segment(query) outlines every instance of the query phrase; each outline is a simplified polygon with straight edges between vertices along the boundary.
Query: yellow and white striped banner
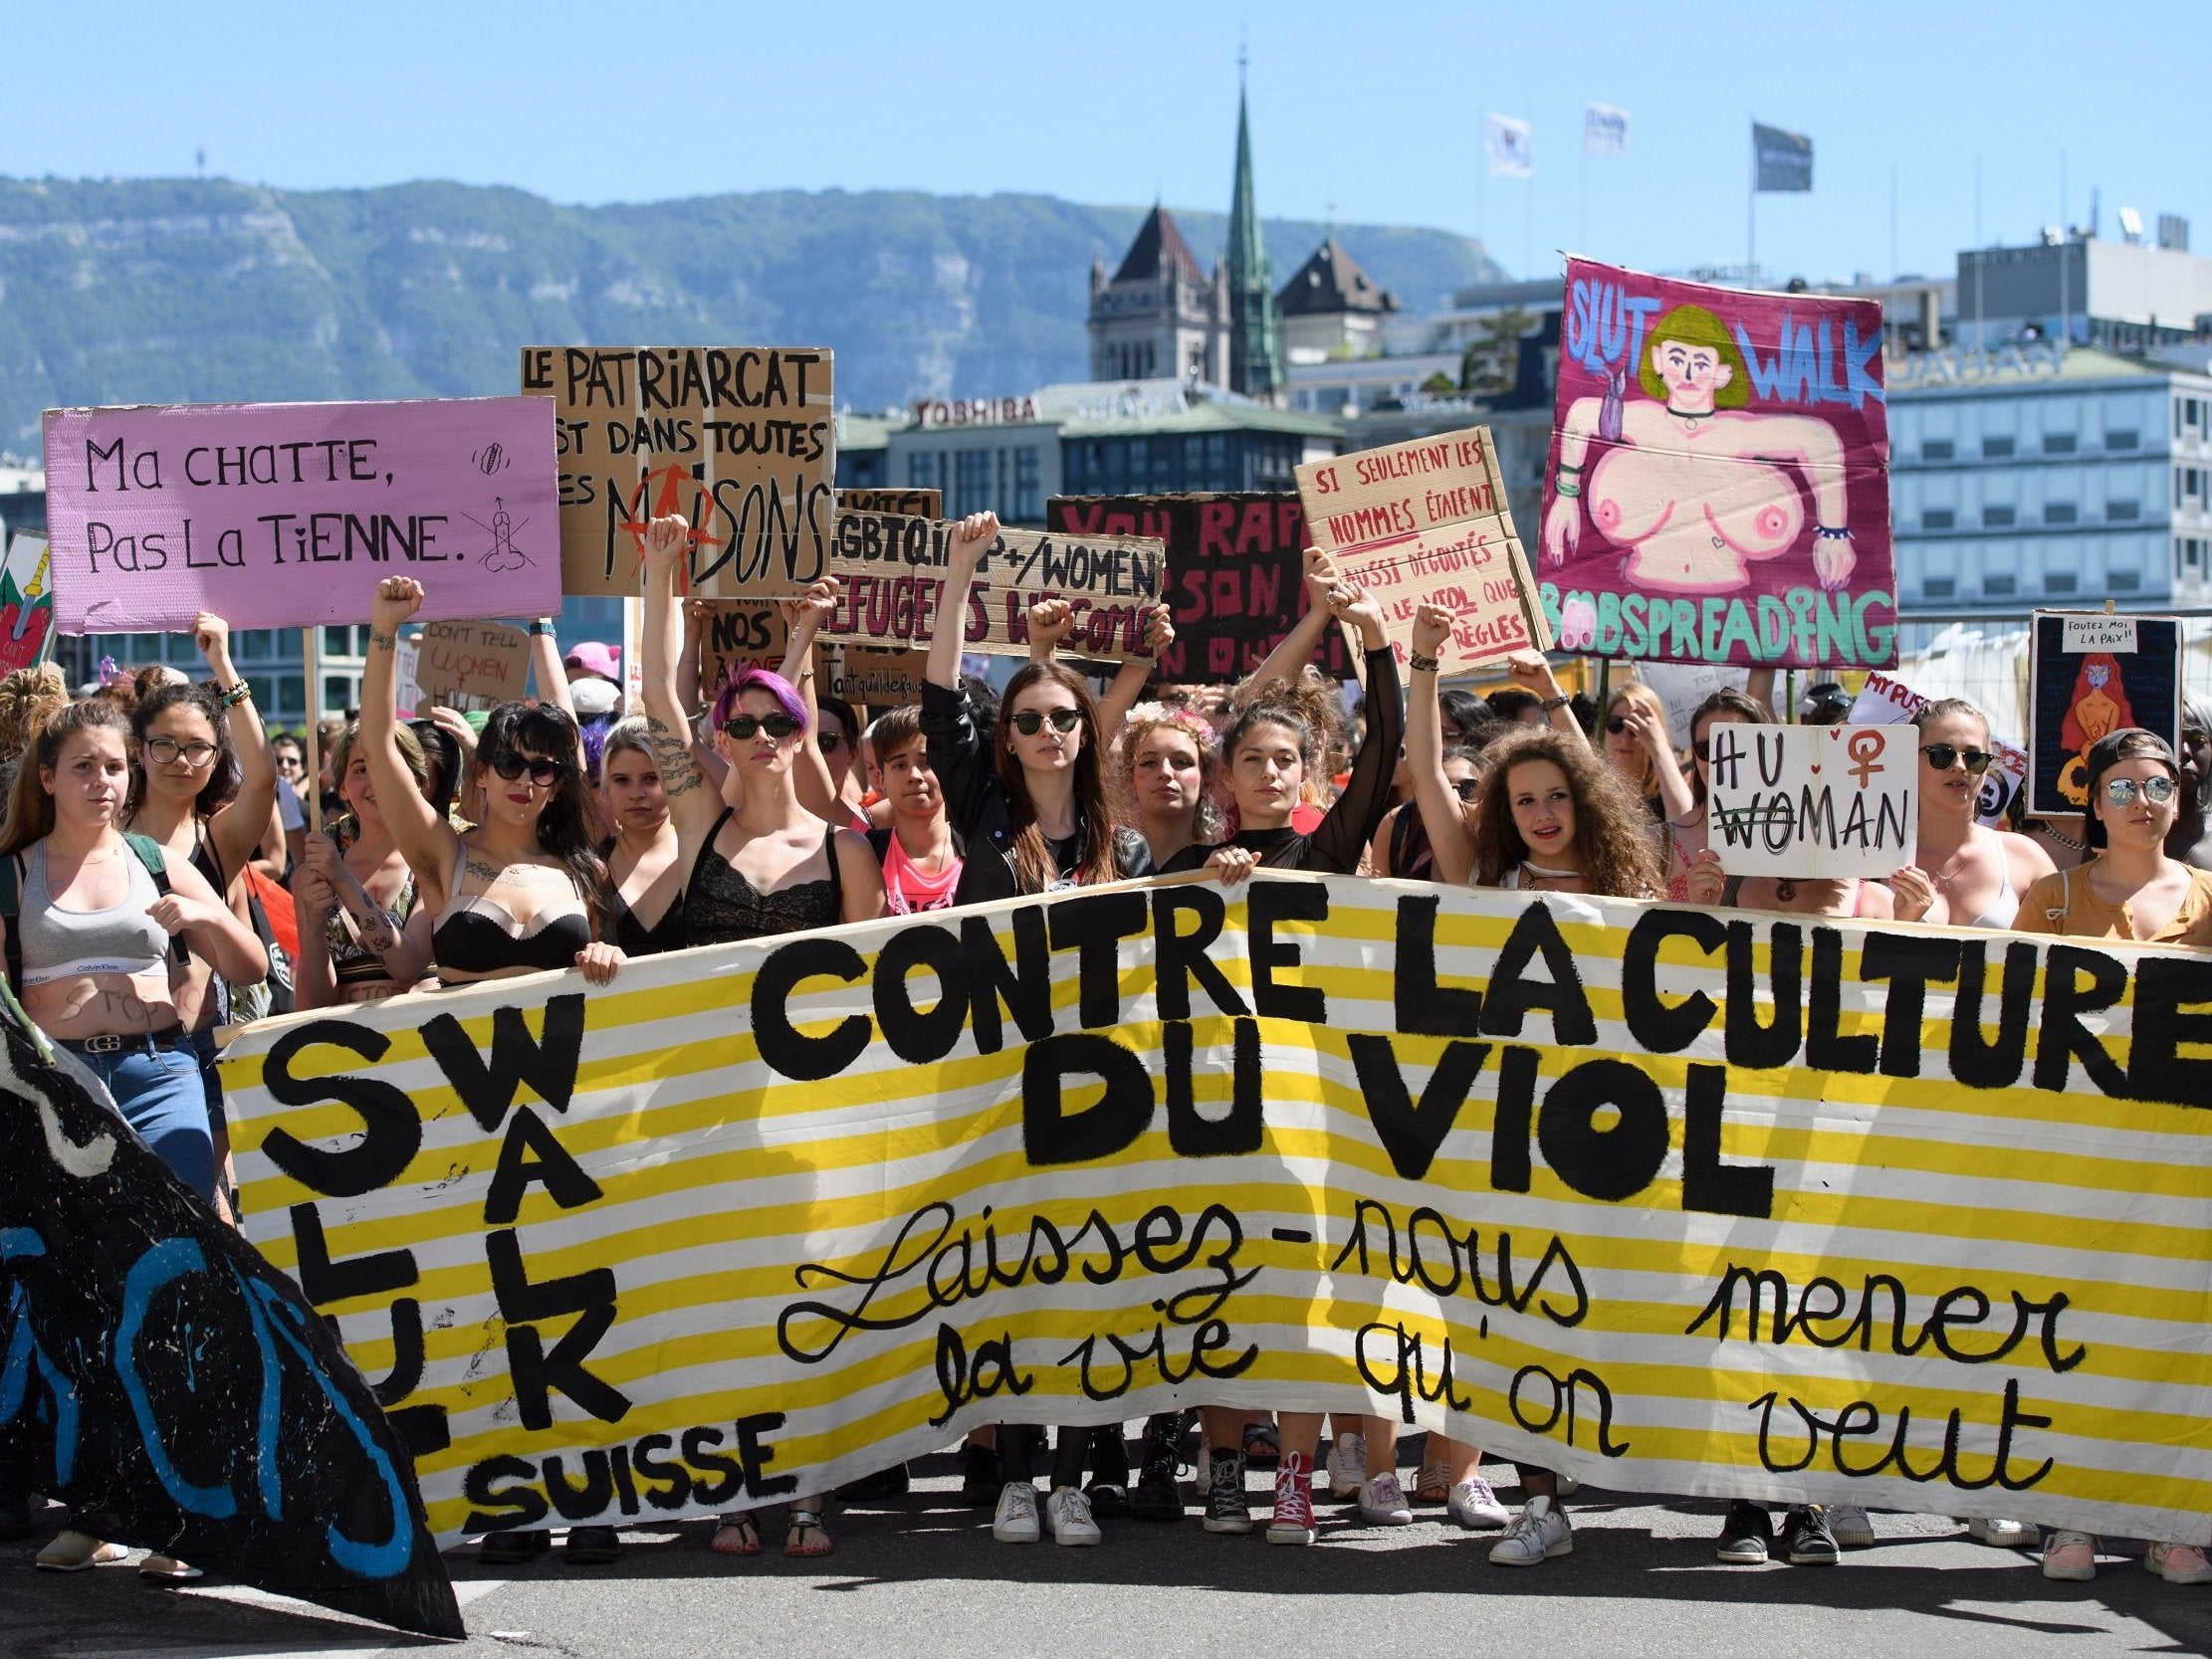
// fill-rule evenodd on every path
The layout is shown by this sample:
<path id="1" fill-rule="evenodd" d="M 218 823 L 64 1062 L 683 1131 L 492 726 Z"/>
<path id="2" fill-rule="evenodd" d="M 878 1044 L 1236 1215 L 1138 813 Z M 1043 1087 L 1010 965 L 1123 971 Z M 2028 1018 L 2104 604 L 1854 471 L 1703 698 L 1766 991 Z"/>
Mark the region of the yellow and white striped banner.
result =
<path id="1" fill-rule="evenodd" d="M 258 1024 L 224 1062 L 250 1237 L 330 1314 L 413 1448 L 428 1514 L 442 1539 L 540 1523 L 700 1516 L 822 1491 L 992 1421 L 1105 1422 L 1185 1403 L 1383 1412 L 1611 1487 L 2001 1516 L 2127 1536 L 2201 1540 L 2212 1500 L 2211 956 L 2184 951 L 1351 880 L 1261 876 L 1232 893 L 1196 881 L 1097 890 L 632 961 L 604 990 L 555 974 Z"/>

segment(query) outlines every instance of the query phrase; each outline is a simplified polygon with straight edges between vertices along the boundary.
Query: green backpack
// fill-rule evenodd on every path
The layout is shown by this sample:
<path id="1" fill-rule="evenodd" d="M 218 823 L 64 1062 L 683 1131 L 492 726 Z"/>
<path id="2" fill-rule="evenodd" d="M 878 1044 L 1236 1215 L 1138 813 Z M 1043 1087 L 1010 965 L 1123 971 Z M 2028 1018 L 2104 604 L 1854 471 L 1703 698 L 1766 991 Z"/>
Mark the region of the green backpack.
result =
<path id="1" fill-rule="evenodd" d="M 23 968 L 20 931 L 15 925 L 20 911 L 20 853 L 0 859 L 0 922 L 6 922 L 5 963 L 8 986 L 20 994 Z M 123 839 L 151 877 L 159 897 L 171 894 L 163 848 L 145 835 L 124 832 Z M 181 964 L 189 954 L 182 936 L 173 936 L 170 947 L 175 960 Z"/>

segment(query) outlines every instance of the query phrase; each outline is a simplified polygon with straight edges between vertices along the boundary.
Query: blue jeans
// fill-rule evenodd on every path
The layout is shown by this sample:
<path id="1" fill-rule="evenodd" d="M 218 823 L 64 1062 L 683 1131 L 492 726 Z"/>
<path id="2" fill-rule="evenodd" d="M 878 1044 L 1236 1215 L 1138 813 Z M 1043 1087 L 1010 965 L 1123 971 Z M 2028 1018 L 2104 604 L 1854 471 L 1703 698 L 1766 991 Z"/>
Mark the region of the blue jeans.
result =
<path id="1" fill-rule="evenodd" d="M 181 1180 L 205 1201 L 213 1201 L 215 1173 L 207 1095 L 199 1061 L 188 1040 L 178 1039 L 149 1048 L 142 1039 L 132 1039 L 132 1046 L 107 1053 L 74 1053 L 106 1086 L 128 1124 Z"/>

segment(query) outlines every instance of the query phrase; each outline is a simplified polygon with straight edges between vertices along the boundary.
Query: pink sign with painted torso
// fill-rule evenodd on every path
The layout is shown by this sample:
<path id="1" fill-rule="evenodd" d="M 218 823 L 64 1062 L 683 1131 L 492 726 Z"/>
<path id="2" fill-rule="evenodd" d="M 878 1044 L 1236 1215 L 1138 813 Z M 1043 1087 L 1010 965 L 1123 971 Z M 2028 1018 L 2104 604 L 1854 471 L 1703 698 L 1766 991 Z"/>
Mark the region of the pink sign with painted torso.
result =
<path id="1" fill-rule="evenodd" d="M 1562 648 L 1618 658 L 1756 666 L 1870 668 L 1894 664 L 1896 612 L 1886 474 L 1888 452 L 1880 304 L 1805 294 L 1749 293 L 1672 281 L 1576 259 L 1569 262 L 1557 397 L 1537 560 L 1541 599 Z"/>
<path id="2" fill-rule="evenodd" d="M 205 608 L 239 628 L 311 626 L 364 621 L 376 582 L 389 575 L 413 575 L 425 588 L 422 620 L 549 614 L 559 608 L 557 465 L 553 404 L 542 397 L 365 403 L 190 405 L 49 410 L 45 418 L 49 533 L 59 628 L 66 633 L 181 630 Z"/>

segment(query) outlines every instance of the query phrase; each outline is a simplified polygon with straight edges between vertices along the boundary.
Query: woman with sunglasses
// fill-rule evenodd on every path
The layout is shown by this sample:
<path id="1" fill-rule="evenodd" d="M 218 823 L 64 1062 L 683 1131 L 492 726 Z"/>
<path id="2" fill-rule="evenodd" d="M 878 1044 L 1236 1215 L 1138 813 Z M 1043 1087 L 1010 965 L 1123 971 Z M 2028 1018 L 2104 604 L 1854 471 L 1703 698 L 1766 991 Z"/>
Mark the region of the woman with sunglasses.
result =
<path id="1" fill-rule="evenodd" d="M 573 719 L 551 705 L 500 704 L 489 712 L 469 779 L 481 795 L 482 817 L 464 836 L 431 806 L 401 755 L 395 733 L 393 655 L 398 630 L 422 604 L 423 588 L 410 576 L 380 581 L 373 597 L 358 741 L 384 820 L 413 874 L 420 903 L 432 916 L 433 965 L 440 983 L 448 987 L 575 966 L 595 985 L 611 981 L 622 959 L 622 951 L 604 936 L 605 870 L 589 839 L 593 806 L 578 763 L 579 735 Z"/>
<path id="2" fill-rule="evenodd" d="M 818 816 L 800 798 L 800 772 L 823 767 L 823 754 L 808 730 L 807 705 L 793 684 L 766 670 L 746 670 L 725 681 L 713 703 L 713 748 L 729 769 L 722 791 L 710 790 L 692 759 L 689 723 L 678 701 L 677 659 L 684 635 L 674 587 L 690 547 L 690 524 L 673 514 L 652 519 L 644 539 L 643 687 L 646 719 L 667 810 L 677 836 L 675 867 L 682 872 L 683 938 L 688 947 L 716 944 L 880 918 L 887 913 L 881 867 L 864 836 Z M 824 1525 L 827 1493 L 796 1495 L 789 1504 L 783 1553 L 794 1557 L 824 1556 L 834 1548 Z M 762 1553 L 758 1524 L 750 1511 L 724 1516 L 709 1545 L 719 1555 L 749 1556 Z M 792 610 L 794 651 L 802 634 L 808 641 L 833 600 L 814 592 Z"/>
<path id="3" fill-rule="evenodd" d="M 1971 702 L 1945 698 L 1925 704 L 1911 717 L 1920 742 L 1918 840 L 1914 864 L 1899 870 L 1890 880 L 1895 919 L 1997 930 L 2012 928 L 2020 907 L 2020 895 L 2055 868 L 2049 856 L 2026 836 L 1988 829 L 1978 823 L 1983 776 L 1994 760 L 1987 719 Z M 1999 1542 L 2014 1543 L 2009 1533 Z"/>
<path id="4" fill-rule="evenodd" d="M 2018 931 L 2072 937 L 2212 946 L 2212 874 L 2182 863 L 2164 850 L 2179 811 L 2182 768 L 2164 739 L 2143 728 L 2127 727 L 2107 733 L 2091 744 L 2086 756 L 2088 803 L 2085 832 L 2094 856 L 2081 867 L 2047 874 L 2023 893 L 2017 925 Z M 2047 1579 L 2081 1581 L 2095 1578 L 2099 1541 L 2087 1532 L 2059 1529 L 2046 1544 L 2041 1572 Z M 2212 1561 L 2205 1547 L 2153 1542 L 2143 1557 L 2145 1566 L 2175 1584 L 2212 1583 Z"/>
<path id="5" fill-rule="evenodd" d="M 955 902 L 966 905 L 1104 883 L 1153 872 L 1145 839 L 1117 824 L 1106 794 L 1099 716 L 1085 680 L 1054 661 L 1031 661 L 1016 672 L 1004 689 L 989 740 L 979 732 L 979 714 L 960 675 L 965 619 L 975 578 L 1000 527 L 995 515 L 987 512 L 962 518 L 951 543 L 936 629 L 928 650 L 920 715 L 929 759 L 945 799 L 949 823 L 967 848 Z M 1062 1427 L 1055 1443 L 1050 1490 L 1040 1513 L 1033 1477 L 1032 1425 L 1004 1421 L 995 1432 L 1001 1483 L 992 1533 L 1001 1543 L 1030 1545 L 1049 1533 L 1061 1546 L 1096 1545 L 1102 1538 L 1081 1483 L 1092 1427 Z"/>
<path id="6" fill-rule="evenodd" d="M 204 611 L 195 618 L 193 633 L 210 671 L 209 683 L 166 683 L 141 696 L 131 713 L 137 763 L 120 828 L 155 841 L 171 864 L 190 864 L 245 926 L 251 928 L 244 868 L 263 843 L 282 837 L 275 815 L 277 773 L 248 683 L 237 674 L 230 657 L 228 623 Z M 178 1007 L 199 1065 L 218 1167 L 228 1165 L 228 1141 L 214 1032 L 231 1018 L 231 985 L 206 959 L 194 956 L 186 983 L 178 987 Z M 241 987 L 267 975 L 266 964 Z"/>
<path id="7" fill-rule="evenodd" d="M 1606 760 L 1647 806 L 1656 839 L 1660 824 L 1689 816 L 1693 806 L 1690 785 L 1682 775 L 1661 700 L 1648 686 L 1633 684 L 1616 689 L 1608 703 L 1603 748 Z"/>

